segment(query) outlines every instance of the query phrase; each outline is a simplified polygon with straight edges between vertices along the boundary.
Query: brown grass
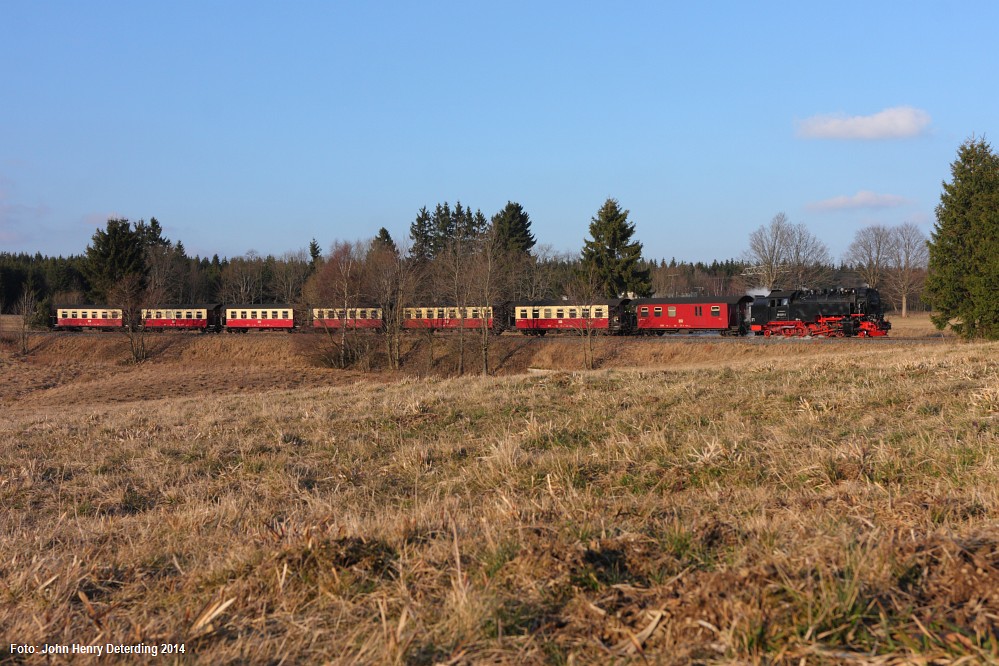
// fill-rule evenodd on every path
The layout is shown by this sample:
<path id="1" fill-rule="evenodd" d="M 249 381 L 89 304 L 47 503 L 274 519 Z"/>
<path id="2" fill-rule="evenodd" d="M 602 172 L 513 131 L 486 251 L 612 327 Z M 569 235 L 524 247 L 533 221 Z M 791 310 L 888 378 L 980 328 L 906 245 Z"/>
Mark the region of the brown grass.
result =
<path id="1" fill-rule="evenodd" d="M 999 529 L 999 472 L 994 453 L 999 414 L 999 345 L 936 341 L 598 341 L 599 371 L 580 374 L 581 341 L 501 339 L 496 359 L 506 358 L 506 378 L 420 378 L 319 370 L 302 360 L 289 337 L 184 336 L 160 342 L 150 362 L 132 367 L 114 338 L 40 338 L 27 360 L 0 351 L 0 531 L 0 661 L 14 660 L 7 643 L 184 643 L 184 661 L 203 663 L 688 663 L 692 662 L 885 663 L 999 659 Z M 409 358 L 420 374 L 446 373 L 451 356 L 431 368 L 416 347 Z"/>

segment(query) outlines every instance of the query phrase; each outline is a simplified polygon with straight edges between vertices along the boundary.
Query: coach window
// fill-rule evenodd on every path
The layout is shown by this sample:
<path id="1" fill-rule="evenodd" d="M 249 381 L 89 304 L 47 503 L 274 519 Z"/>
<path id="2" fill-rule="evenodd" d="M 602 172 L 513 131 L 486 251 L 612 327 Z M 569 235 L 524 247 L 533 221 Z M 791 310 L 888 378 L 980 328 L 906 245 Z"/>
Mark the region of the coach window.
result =
<path id="1" fill-rule="evenodd" d="M 576 315 L 576 310 L 571 308 L 568 311 L 568 318 L 573 319 L 577 318 Z"/>
<path id="2" fill-rule="evenodd" d="M 565 311 L 562 309 L 557 309 L 556 312 L 556 318 L 560 319 L 565 317 Z"/>
<path id="3" fill-rule="evenodd" d="M 721 315 L 720 306 L 712 306 L 711 309 L 711 316 L 716 317 L 720 317 Z"/>
<path id="4" fill-rule="evenodd" d="M 278 311 L 272 311 L 271 314 L 271 318 L 273 319 L 277 319 L 279 318 L 279 314 Z"/>
<path id="5" fill-rule="evenodd" d="M 532 309 L 532 318 L 535 319 L 539 319 L 540 317 L 540 309 Z"/>
<path id="6" fill-rule="evenodd" d="M 582 318 L 589 318 L 590 316 L 590 308 L 588 307 L 585 307 L 581 308 L 581 314 Z"/>
<path id="7" fill-rule="evenodd" d="M 653 311 L 655 317 L 661 317 L 663 312 L 662 307 L 655 307 Z M 648 314 L 647 308 L 643 308 L 643 310 L 646 310 L 644 314 Z"/>
<path id="8" fill-rule="evenodd" d="M 479 312 L 477 308 L 473 308 L 471 311 L 471 318 L 474 319 L 478 319 L 479 317 Z"/>
<path id="9" fill-rule="evenodd" d="M 676 315 L 676 307 L 674 306 L 668 306 L 667 311 L 667 316 L 671 317 L 675 317 Z"/>
<path id="10" fill-rule="evenodd" d="M 644 306 L 639 309 L 639 315 L 643 317 L 647 317 L 649 313 L 649 308 L 646 306 Z M 661 307 L 660 310 L 661 312 Z"/>

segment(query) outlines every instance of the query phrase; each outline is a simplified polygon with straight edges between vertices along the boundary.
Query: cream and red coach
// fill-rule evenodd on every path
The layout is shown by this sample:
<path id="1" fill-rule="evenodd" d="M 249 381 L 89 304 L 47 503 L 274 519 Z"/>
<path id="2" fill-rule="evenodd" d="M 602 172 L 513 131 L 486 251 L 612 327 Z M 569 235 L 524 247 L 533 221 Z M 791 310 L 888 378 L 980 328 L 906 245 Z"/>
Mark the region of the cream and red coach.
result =
<path id="1" fill-rule="evenodd" d="M 281 330 L 292 331 L 295 326 L 294 311 L 292 306 L 284 304 L 252 304 L 248 305 L 225 305 L 225 329 L 230 332 L 246 332 L 250 330 Z"/>
<path id="2" fill-rule="evenodd" d="M 166 305 L 143 309 L 141 314 L 144 328 L 155 331 L 172 330 L 196 330 L 204 332 L 208 331 L 215 332 L 220 330 L 222 304 L 197 304 L 195 305 Z"/>
<path id="3" fill-rule="evenodd" d="M 710 332 L 718 332 L 724 335 L 744 335 L 748 330 L 746 323 L 753 298 L 749 296 L 719 297 L 642 298 L 631 301 L 635 314 L 635 332 L 642 334 L 658 334 L 701 331 Z"/>
<path id="4" fill-rule="evenodd" d="M 371 307 L 359 307 L 355 308 L 312 308 L 312 327 L 317 330 L 333 329 L 337 330 L 344 327 L 348 329 L 379 330 L 383 327 L 383 317 L 381 308 Z"/>
<path id="5" fill-rule="evenodd" d="M 72 305 L 68 306 L 55 306 L 55 330 L 81 330 L 85 329 L 108 330 L 114 330 L 123 328 L 123 317 L 121 308 L 113 308 L 89 305 Z"/>
<path id="6" fill-rule="evenodd" d="M 548 331 L 618 333 L 627 332 L 629 328 L 629 317 L 626 308 L 628 301 L 624 299 L 614 299 L 583 303 L 575 303 L 557 300 L 522 303 L 513 306 L 515 329 L 526 335 L 545 335 Z"/>
<path id="7" fill-rule="evenodd" d="M 475 306 L 459 308 L 454 306 L 444 306 L 442 307 L 408 307 L 403 309 L 403 328 L 413 330 L 445 330 L 470 329 L 481 330 L 483 326 L 494 332 L 501 332 L 505 327 L 503 308 L 499 306 Z"/>

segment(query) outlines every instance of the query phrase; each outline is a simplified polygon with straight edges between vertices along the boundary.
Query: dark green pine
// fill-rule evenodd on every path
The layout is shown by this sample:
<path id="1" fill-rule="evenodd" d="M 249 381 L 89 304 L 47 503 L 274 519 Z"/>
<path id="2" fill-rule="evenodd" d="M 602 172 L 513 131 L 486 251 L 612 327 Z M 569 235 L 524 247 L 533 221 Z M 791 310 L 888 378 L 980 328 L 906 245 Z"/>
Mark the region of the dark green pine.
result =
<path id="1" fill-rule="evenodd" d="M 582 267 L 585 272 L 594 274 L 604 295 L 609 298 L 619 297 L 630 292 L 640 296 L 651 295 L 650 271 L 643 268 L 641 259 L 642 243 L 632 240 L 636 227 L 628 221 L 629 210 L 622 210 L 616 199 L 608 198 L 590 224 L 590 238 L 585 240 L 582 252 Z"/>
<path id="2" fill-rule="evenodd" d="M 971 138 L 959 147 L 957 159 L 951 165 L 951 182 L 944 182 L 940 202 L 936 209 L 936 221 L 929 245 L 929 273 L 926 284 L 926 294 L 934 309 L 933 321 L 938 328 L 950 326 L 963 337 L 999 338 L 999 159 L 985 140 Z"/>

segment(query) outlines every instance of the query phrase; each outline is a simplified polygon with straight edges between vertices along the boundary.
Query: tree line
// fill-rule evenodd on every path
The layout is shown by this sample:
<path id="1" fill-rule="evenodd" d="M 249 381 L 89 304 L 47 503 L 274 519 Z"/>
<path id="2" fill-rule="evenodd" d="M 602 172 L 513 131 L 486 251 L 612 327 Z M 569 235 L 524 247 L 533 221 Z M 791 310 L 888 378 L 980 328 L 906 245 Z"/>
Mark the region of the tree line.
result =
<path id="1" fill-rule="evenodd" d="M 84 253 L 66 258 L 0 252 L 0 310 L 11 312 L 27 294 L 41 322 L 54 304 L 137 300 L 149 303 L 367 303 L 383 305 L 389 313 L 402 302 L 462 304 L 567 298 L 577 300 L 630 296 L 737 295 L 753 288 L 765 290 L 867 285 L 878 289 L 905 316 L 911 308 L 935 306 L 938 326 L 952 326 L 963 335 L 999 336 L 999 249 L 997 216 L 999 209 L 999 160 L 985 140 L 972 138 L 962 145 L 951 168 L 952 181 L 944 183 L 933 234 L 928 240 L 915 224 L 872 225 L 859 230 L 838 265 L 826 247 L 804 224 L 794 224 L 781 212 L 749 234 L 747 251 L 740 258 L 708 263 L 645 259 L 629 211 L 609 197 L 592 218 L 580 253 L 558 253 L 536 241 L 526 209 L 512 201 L 491 217 L 458 201 L 420 208 L 400 244 L 383 228 L 370 240 L 356 242 L 336 241 L 325 253 L 315 238 L 302 250 L 264 256 L 252 251 L 234 258 L 188 256 L 182 242 L 168 239 L 156 217 L 136 222 L 115 218 L 96 231 Z"/>

